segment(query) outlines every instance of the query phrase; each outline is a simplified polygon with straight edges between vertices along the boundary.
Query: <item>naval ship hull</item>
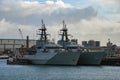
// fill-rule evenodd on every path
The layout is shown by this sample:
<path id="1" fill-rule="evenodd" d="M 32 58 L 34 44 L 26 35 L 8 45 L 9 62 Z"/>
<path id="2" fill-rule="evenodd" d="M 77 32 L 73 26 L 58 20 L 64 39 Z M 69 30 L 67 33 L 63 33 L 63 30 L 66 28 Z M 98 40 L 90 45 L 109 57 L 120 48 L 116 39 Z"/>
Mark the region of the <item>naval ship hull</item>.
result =
<path id="1" fill-rule="evenodd" d="M 81 53 L 79 52 L 62 52 L 58 53 L 37 53 L 37 55 L 26 55 L 22 57 L 17 58 L 20 59 L 25 60 L 23 59 L 28 60 L 33 64 L 37 64 L 50 65 L 77 65 L 79 58 Z"/>
<path id="2" fill-rule="evenodd" d="M 82 52 L 80 56 L 78 61 L 78 65 L 100 65 L 104 55 L 104 52 Z"/>

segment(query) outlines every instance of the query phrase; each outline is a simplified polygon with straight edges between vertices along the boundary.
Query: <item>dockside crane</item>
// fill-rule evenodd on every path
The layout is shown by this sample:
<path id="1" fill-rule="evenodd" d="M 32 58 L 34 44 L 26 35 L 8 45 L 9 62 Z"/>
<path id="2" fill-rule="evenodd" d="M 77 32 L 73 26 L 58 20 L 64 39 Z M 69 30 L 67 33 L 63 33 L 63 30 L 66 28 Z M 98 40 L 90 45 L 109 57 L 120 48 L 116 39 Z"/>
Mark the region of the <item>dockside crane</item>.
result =
<path id="1" fill-rule="evenodd" d="M 21 29 L 19 27 L 18 31 L 19 30 L 21 37 L 23 40 L 23 35 Z"/>
<path id="2" fill-rule="evenodd" d="M 23 34 L 20 28 L 18 29 L 20 34 L 20 35 L 23 41 Z M 24 47 L 25 44 L 22 44 L 21 47 Z"/>

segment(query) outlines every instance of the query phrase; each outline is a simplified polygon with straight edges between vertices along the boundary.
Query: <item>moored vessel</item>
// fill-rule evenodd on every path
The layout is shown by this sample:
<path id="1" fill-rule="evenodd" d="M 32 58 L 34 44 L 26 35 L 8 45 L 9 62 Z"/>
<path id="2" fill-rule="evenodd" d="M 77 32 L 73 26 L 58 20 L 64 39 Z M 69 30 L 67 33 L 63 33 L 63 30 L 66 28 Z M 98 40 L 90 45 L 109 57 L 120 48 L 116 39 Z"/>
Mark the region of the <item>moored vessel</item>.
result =
<path id="1" fill-rule="evenodd" d="M 61 39 L 59 41 L 58 39 L 58 44 L 62 46 L 63 46 L 63 48 L 68 50 L 71 51 L 77 51 L 81 54 L 80 55 L 78 62 L 78 65 L 100 65 L 103 58 L 105 54 L 104 51 L 98 48 L 97 50 L 97 48 L 94 50 L 90 50 L 90 48 L 88 48 L 86 49 L 85 47 L 81 46 L 77 43 L 77 39 L 71 39 L 71 40 L 67 37 L 71 35 L 67 33 L 68 29 L 67 31 L 66 25 L 63 20 L 63 29 L 59 30 L 62 31 L 62 34 L 59 35 L 61 35 Z"/>

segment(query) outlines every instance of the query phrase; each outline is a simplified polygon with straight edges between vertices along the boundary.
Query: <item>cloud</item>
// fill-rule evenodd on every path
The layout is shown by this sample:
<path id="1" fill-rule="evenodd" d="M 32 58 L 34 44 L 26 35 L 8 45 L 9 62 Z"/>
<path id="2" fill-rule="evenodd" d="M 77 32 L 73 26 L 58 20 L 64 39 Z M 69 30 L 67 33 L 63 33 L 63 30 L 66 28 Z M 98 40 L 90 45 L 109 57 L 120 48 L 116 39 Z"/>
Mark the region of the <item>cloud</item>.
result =
<path id="1" fill-rule="evenodd" d="M 115 3 L 120 4 L 120 0 L 95 0 L 98 1 L 101 3 L 106 4 L 117 4 Z"/>
<path id="2" fill-rule="evenodd" d="M 14 0 L 0 0 L 0 28 L 1 26 L 0 33 L 0 37 L 3 38 L 21 38 L 20 34 L 18 30 L 19 28 L 22 30 L 24 37 L 25 38 L 28 34 L 30 37 L 30 38 L 36 37 L 35 34 L 36 34 L 36 30 L 41 27 L 41 19 L 43 19 L 45 23 L 48 30 L 47 32 L 51 34 L 51 37 L 49 38 L 55 38 L 57 42 L 57 40 L 61 37 L 58 37 L 58 32 L 62 27 L 62 20 L 65 20 L 66 24 L 68 28 L 68 33 L 72 34 L 73 36 L 79 40 L 79 43 L 84 40 L 94 39 L 95 40 L 100 40 L 103 46 L 104 45 L 105 45 L 107 41 L 108 38 L 111 38 L 112 41 L 120 45 L 119 41 L 117 40 L 120 40 L 119 35 L 120 35 L 120 31 L 119 26 L 120 28 L 119 17 L 120 17 L 119 12 L 115 12 L 117 11 L 116 7 L 112 6 L 111 8 L 111 4 L 116 4 L 115 2 L 112 2 L 113 0 L 108 1 L 107 3 L 105 1 L 104 3 L 102 2 L 103 0 L 95 5 L 100 4 L 101 7 L 98 11 L 94 9 L 94 8 L 90 6 L 85 8 L 79 9 L 75 7 L 70 4 L 65 3 L 61 0 L 53 1 L 50 0 L 45 2 L 34 1 Z M 105 19 L 106 14 L 109 15 L 110 20 Z M 100 14 L 101 14 L 102 13 L 103 18 L 97 16 Z M 106 4 L 110 4 L 109 5 L 109 6 L 106 7 Z M 99 11 L 103 11 L 103 14 L 102 12 L 100 13 Z M 101 5 L 102 3 L 105 5 Z M 117 21 L 119 22 L 114 22 Z"/>
<path id="3" fill-rule="evenodd" d="M 36 27 L 34 26 L 37 26 L 37 28 L 41 26 L 41 19 L 45 19 L 44 20 L 46 24 L 46 25 L 50 31 L 51 34 L 55 36 L 53 30 L 54 30 L 56 34 L 61 27 L 58 25 L 61 25 L 62 19 L 70 23 L 68 24 L 74 24 L 78 22 L 83 19 L 89 19 L 96 16 L 97 14 L 97 13 L 92 7 L 88 7 L 83 9 L 78 9 L 69 4 L 65 3 L 61 0 L 57 0 L 56 2 L 52 1 L 47 1 L 43 3 L 43 2 L 34 1 L 14 0 L 8 1 L 10 0 L 1 0 L 0 3 L 0 20 L 1 34 L 6 34 L 3 36 L 4 35 L 0 35 L 1 38 L 20 38 L 18 28 L 21 28 L 25 36 L 28 35 L 32 36 L 30 37 L 32 38 L 36 31 Z M 8 33 L 10 34 L 7 34 Z"/>
<path id="4" fill-rule="evenodd" d="M 59 0 L 56 2 L 51 1 L 47 1 L 44 3 L 43 3 L 36 1 L 19 1 L 21 0 L 16 1 L 12 0 L 14 2 L 5 2 L 2 0 L 0 4 L 1 4 L 0 7 L 3 7 L 1 8 L 0 9 L 0 19 L 3 19 L 4 18 L 9 21 L 15 23 L 28 25 L 30 24 L 34 25 L 38 25 L 39 24 L 41 19 L 43 19 L 48 22 L 52 24 L 56 23 L 54 22 L 59 22 L 63 20 L 63 19 L 73 22 L 73 21 L 77 22 L 77 21 L 82 19 L 84 18 L 88 19 L 94 16 L 96 16 L 96 11 L 91 7 L 86 8 L 82 9 L 78 9 L 69 4 L 64 3 L 63 1 Z M 9 0 L 5 0 L 6 1 L 10 1 Z"/>
<path id="5" fill-rule="evenodd" d="M 109 37 L 112 41 L 113 42 L 118 45 L 120 45 L 119 41 L 120 39 L 119 37 L 120 33 L 120 28 L 119 30 L 120 26 L 120 23 L 106 20 L 106 19 L 93 18 L 89 20 L 83 20 L 77 23 L 78 24 L 69 25 L 69 31 L 74 31 L 70 33 L 74 34 L 72 35 L 76 35 L 74 36 L 79 39 L 79 43 L 80 42 L 84 40 L 89 40 L 91 39 L 101 41 L 102 46 L 103 45 L 106 45 L 106 43 Z"/>
<path id="6" fill-rule="evenodd" d="M 118 22 L 120 21 L 119 16 L 120 18 L 119 13 L 120 15 L 120 0 L 93 0 L 93 6 L 96 11 L 97 9 L 98 14 L 97 15 L 99 18 L 106 19 L 113 21 Z"/>
<path id="7" fill-rule="evenodd" d="M 5 20 L 6 19 L 2 19 L 1 21 L 0 19 L 0 29 L 1 27 L 0 32 L 0 38 L 8 38 L 6 39 L 10 38 L 11 39 L 12 38 L 17 39 L 21 39 L 21 37 L 20 33 L 18 29 L 21 29 L 25 39 L 27 35 L 31 36 L 29 37 L 33 39 L 33 35 L 37 34 L 36 33 L 37 28 L 35 26 L 27 25 L 20 25 L 13 23 L 10 22 Z"/>

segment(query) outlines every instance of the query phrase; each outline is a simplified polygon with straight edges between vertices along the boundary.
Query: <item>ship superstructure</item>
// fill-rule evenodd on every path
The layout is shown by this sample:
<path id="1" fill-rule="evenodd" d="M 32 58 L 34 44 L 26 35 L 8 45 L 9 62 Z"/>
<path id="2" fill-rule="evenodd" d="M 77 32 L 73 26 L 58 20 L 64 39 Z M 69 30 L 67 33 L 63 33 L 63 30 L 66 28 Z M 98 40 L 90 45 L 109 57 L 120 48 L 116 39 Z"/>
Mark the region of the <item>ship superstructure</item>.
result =
<path id="1" fill-rule="evenodd" d="M 63 28 L 59 31 L 61 31 L 61 34 L 58 35 L 61 35 L 61 39 L 60 40 L 59 39 L 57 43 L 62 46 L 63 46 L 64 49 L 75 51 L 79 51 L 80 47 L 79 43 L 78 45 L 77 43 L 77 39 L 69 39 L 68 37 L 72 35 L 70 34 L 68 34 L 68 30 L 64 21 L 63 22 Z"/>

